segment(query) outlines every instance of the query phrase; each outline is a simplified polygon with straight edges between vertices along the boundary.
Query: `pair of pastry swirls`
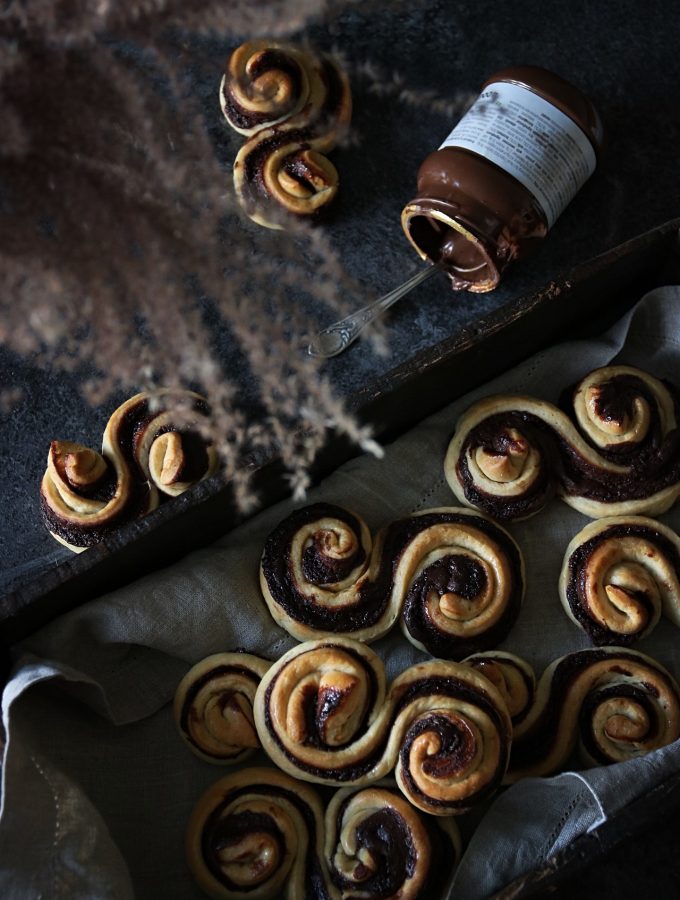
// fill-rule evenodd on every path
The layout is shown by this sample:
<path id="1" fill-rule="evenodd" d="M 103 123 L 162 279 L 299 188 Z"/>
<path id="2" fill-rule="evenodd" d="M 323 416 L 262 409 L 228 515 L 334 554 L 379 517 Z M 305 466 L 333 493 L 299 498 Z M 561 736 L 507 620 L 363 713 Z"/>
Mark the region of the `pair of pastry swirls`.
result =
<path id="1" fill-rule="evenodd" d="M 348 897 L 380 898 L 399 897 L 405 900 L 433 897 L 461 854 L 457 826 L 449 820 L 434 820 L 419 813 L 395 791 L 383 785 L 360 790 L 346 789 L 336 792 L 324 814 L 319 797 L 313 788 L 271 768 L 254 768 L 232 774 L 216 782 L 199 801 L 190 818 L 186 842 L 188 862 L 196 880 L 208 895 L 215 898 L 307 898 L 311 900 L 337 900 Z"/>
<path id="2" fill-rule="evenodd" d="M 181 680 L 174 696 L 174 719 L 179 733 L 187 745 L 199 758 L 214 764 L 229 765 L 243 762 L 261 746 L 255 726 L 253 708 L 257 689 L 271 662 L 255 655 L 242 652 L 213 654 L 196 663 Z M 529 665 L 513 655 L 498 650 L 469 656 L 464 663 L 475 668 L 495 685 L 502 696 L 515 727 L 529 711 L 535 696 L 535 677 Z M 324 666 L 330 663 L 328 676 L 316 683 L 318 706 L 319 688 L 322 694 L 336 681 L 337 673 L 333 668 L 335 657 L 334 644 L 322 649 L 330 649 L 328 660 L 321 659 Z M 380 690 L 375 702 L 384 702 L 385 684 L 379 676 L 382 670 L 370 654 L 367 659 L 377 668 L 376 683 Z M 318 664 L 319 653 L 311 658 L 312 664 Z M 355 686 L 354 676 L 346 682 L 347 686 Z M 351 660 L 355 668 L 361 658 Z M 347 660 L 342 664 L 347 668 Z"/>
<path id="3" fill-rule="evenodd" d="M 346 75 L 330 57 L 313 54 L 290 45 L 268 41 L 252 41 L 240 46 L 232 53 L 220 86 L 220 104 L 228 124 L 249 138 L 238 152 L 234 165 L 234 183 L 237 198 L 249 217 L 260 225 L 276 229 L 285 227 L 284 214 L 302 217 L 313 217 L 332 202 L 338 190 L 338 172 L 326 156 L 350 123 L 352 105 L 350 87 Z"/>
<path id="4" fill-rule="evenodd" d="M 359 787 L 375 783 L 393 770 L 401 792 L 415 807 L 438 816 L 460 814 L 494 792 L 505 774 L 510 746 L 511 721 L 500 693 L 489 680 L 469 666 L 438 659 L 408 667 L 387 688 L 383 663 L 366 644 L 344 638 L 306 642 L 291 650 L 269 668 L 256 691 L 254 709 L 255 724 L 263 748 L 274 763 L 290 775 L 308 781 L 337 786 L 351 785 Z"/>
<path id="5" fill-rule="evenodd" d="M 378 534 L 374 545 L 367 526 L 358 516 L 331 504 L 321 503 L 296 510 L 276 527 L 266 540 L 260 568 L 261 589 L 274 620 L 300 641 L 322 635 L 345 634 L 368 643 L 387 633 L 399 617 L 404 635 L 415 645 L 438 657 L 458 659 L 474 651 L 496 646 L 506 635 L 518 616 L 524 591 L 523 559 L 518 547 L 506 531 L 486 517 L 466 509 L 446 508 L 427 510 L 393 522 Z"/>
<path id="6" fill-rule="evenodd" d="M 538 512 L 556 491 L 566 503 L 591 518 L 629 514 L 658 515 L 671 507 L 680 493 L 680 441 L 678 392 L 674 387 L 632 367 L 615 365 L 594 370 L 578 383 L 572 393 L 573 419 L 552 404 L 528 397 L 491 396 L 475 404 L 459 419 L 443 465 L 451 489 L 462 502 L 479 508 L 499 519 L 525 518 Z"/>
<path id="7" fill-rule="evenodd" d="M 680 689 L 670 674 L 654 659 L 621 646 L 577 651 L 557 659 L 547 668 L 533 691 L 533 673 L 527 663 L 509 654 L 483 654 L 466 662 L 479 667 L 485 656 L 489 661 L 480 669 L 496 683 L 499 678 L 505 681 L 509 694 L 515 697 L 520 714 L 514 718 L 511 755 L 505 782 L 510 783 L 524 777 L 549 775 L 563 768 L 576 747 L 583 764 L 590 766 L 610 764 L 641 756 L 676 741 L 680 736 Z M 518 667 L 531 677 L 522 686 L 517 679 Z M 499 674 L 493 676 L 488 666 L 496 667 Z"/>
<path id="8" fill-rule="evenodd" d="M 639 516 L 608 517 L 590 523 L 573 538 L 566 550 L 559 581 L 560 599 L 569 617 L 586 632 L 596 645 L 613 644 L 629 644 L 649 634 L 656 625 L 662 612 L 680 627 L 680 537 L 671 529 L 655 520 Z"/>
<path id="9" fill-rule="evenodd" d="M 124 403 L 110 417 L 103 436 L 101 454 L 71 441 L 53 441 L 49 449 L 47 467 L 42 480 L 40 494 L 42 515 L 48 529 L 58 541 L 78 552 L 99 542 L 116 528 L 145 514 L 158 506 L 161 496 L 176 496 L 217 470 L 218 458 L 214 448 L 201 434 L 197 424 L 209 415 L 208 403 L 199 395 L 187 391 L 163 390 L 152 393 L 139 393 Z"/>

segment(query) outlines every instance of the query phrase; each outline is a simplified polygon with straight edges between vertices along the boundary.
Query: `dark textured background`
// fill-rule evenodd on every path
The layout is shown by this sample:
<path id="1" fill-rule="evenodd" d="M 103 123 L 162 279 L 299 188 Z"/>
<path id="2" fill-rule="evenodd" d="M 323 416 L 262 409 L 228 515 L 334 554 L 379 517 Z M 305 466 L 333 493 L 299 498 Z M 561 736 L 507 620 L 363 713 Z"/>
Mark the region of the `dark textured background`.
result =
<path id="1" fill-rule="evenodd" d="M 362 14 L 360 3 L 327 26 L 313 25 L 305 35 L 320 48 L 337 49 L 353 64 L 370 62 L 388 83 L 398 73 L 407 87 L 449 97 L 474 94 L 489 75 L 506 65 L 525 62 L 547 66 L 580 86 L 599 105 L 608 133 L 608 150 L 601 166 L 557 223 L 538 254 L 509 271 L 500 289 L 488 295 L 453 295 L 443 277 L 427 283 L 393 309 L 389 316 L 390 356 L 377 358 L 363 342 L 326 366 L 341 393 L 349 393 L 428 346 L 469 326 L 476 318 L 545 283 L 572 266 L 679 215 L 680 155 L 680 108 L 678 102 L 680 63 L 680 10 L 675 2 L 522 2 L 461 1 L 375 7 L 374 3 Z M 415 193 L 415 174 L 421 160 L 442 141 L 455 123 L 427 106 L 413 109 L 394 95 L 379 96 L 368 78 L 354 78 L 354 124 L 359 140 L 332 153 L 343 182 L 338 204 L 326 227 L 349 273 L 364 285 L 367 300 L 396 285 L 418 269 L 419 262 L 402 235 L 399 220 L 401 208 Z M 25 400 L 0 422 L 2 522 L 0 529 L 0 587 L 70 556 L 45 533 L 38 515 L 38 486 L 51 438 L 73 439 L 97 447 L 107 418 L 121 398 L 113 397 L 102 409 L 89 409 L 79 397 L 77 379 L 35 369 L 31 364 L 0 351 L 0 379 L 25 386 Z M 216 95 L 222 66 L 233 43 L 215 38 L 180 40 L 191 88 L 204 109 L 217 154 L 225 168 L 225 184 L 241 139 L 224 126 Z M 333 313 L 304 299 L 321 326 L 333 320 Z M 231 373 L 242 377 L 244 394 L 249 393 L 245 371 L 234 361 Z M 230 353 L 228 335 L 220 335 L 225 356 Z"/>
<path id="2" fill-rule="evenodd" d="M 482 315 L 547 282 L 574 265 L 679 215 L 680 173 L 680 8 L 674 0 L 598 2 L 500 2 L 458 0 L 421 4 L 405 13 L 403 6 L 363 15 L 359 4 L 328 27 L 311 27 L 307 36 L 321 47 L 338 49 L 353 63 L 371 62 L 389 79 L 398 72 L 409 87 L 452 97 L 459 91 L 472 95 L 489 75 L 505 65 L 528 62 L 549 67 L 579 85 L 599 106 L 607 128 L 608 151 L 599 170 L 560 219 L 538 255 L 509 272 L 501 288 L 491 294 L 453 296 L 443 278 L 427 284 L 390 313 L 391 356 L 378 359 L 363 343 L 327 365 L 329 374 L 342 393 L 349 393 L 435 342 L 460 331 Z M 354 82 L 355 124 L 361 142 L 335 151 L 333 157 L 344 181 L 338 206 L 327 227 L 349 273 L 365 285 L 367 299 L 399 283 L 417 268 L 417 260 L 400 232 L 399 216 L 402 206 L 414 195 L 415 173 L 422 158 L 440 143 L 454 123 L 429 109 L 413 110 L 397 99 L 375 95 L 368 80 Z M 38 486 L 50 440 L 59 436 L 98 446 L 105 423 L 119 397 L 100 409 L 90 409 L 78 398 L 77 379 L 37 370 L 29 363 L 0 351 L 0 379 L 25 386 L 25 400 L 0 423 L 0 496 L 2 500 L 0 535 L 0 585 L 71 557 L 45 533 L 38 516 Z M 574 875 L 556 896 L 647 896 L 655 884 L 660 896 L 677 896 L 677 855 L 673 849 L 673 830 L 666 821 L 630 838 L 589 871 Z M 192 88 L 204 108 L 217 153 L 225 168 L 225 181 L 240 140 L 224 127 L 216 100 L 221 67 L 232 45 L 216 39 L 193 39 L 185 45 Z M 333 318 L 326 309 L 312 308 L 321 326 Z M 220 336 L 225 353 L 229 352 L 228 337 Z"/>

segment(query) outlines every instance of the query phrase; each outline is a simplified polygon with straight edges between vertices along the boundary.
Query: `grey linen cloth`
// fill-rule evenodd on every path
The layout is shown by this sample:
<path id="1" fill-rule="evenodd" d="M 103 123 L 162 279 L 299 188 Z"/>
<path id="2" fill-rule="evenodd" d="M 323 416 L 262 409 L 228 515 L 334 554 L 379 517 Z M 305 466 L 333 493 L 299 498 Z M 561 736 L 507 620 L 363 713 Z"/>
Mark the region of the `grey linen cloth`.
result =
<path id="1" fill-rule="evenodd" d="M 258 563 L 265 536 L 294 507 L 287 501 L 267 509 L 213 545 L 127 587 L 94 600 L 50 624 L 17 648 L 16 662 L 1 704 L 7 739 L 3 759 L 0 822 L 0 895 L 7 900 L 38 898 L 199 898 L 183 855 L 184 832 L 191 809 L 202 792 L 226 771 L 193 757 L 175 732 L 169 701 L 188 666 L 210 653 L 241 648 L 275 659 L 296 642 L 272 622 L 258 591 Z M 660 377 L 680 381 L 680 287 L 653 290 L 604 337 L 560 345 L 540 354 L 436 414 L 387 447 L 383 460 L 361 457 L 346 464 L 310 493 L 309 502 L 321 499 L 347 506 L 364 517 L 373 530 L 400 516 L 429 507 L 458 505 L 443 477 L 442 461 L 457 417 L 472 401 L 491 392 L 516 392 L 556 400 L 562 388 L 611 360 L 638 365 Z M 451 897 L 467 900 L 488 896 L 680 769 L 680 746 L 671 746 L 642 759 L 610 767 L 523 781 L 501 793 L 479 820 L 457 872 Z M 588 520 L 556 499 L 540 515 L 509 527 L 525 555 L 528 587 L 522 613 L 502 648 L 521 654 L 540 673 L 555 657 L 590 645 L 583 633 L 566 618 L 557 596 L 558 573 L 567 542 Z M 663 618 L 651 636 L 636 645 L 680 676 L 680 645 L 676 628 Z M 397 629 L 374 645 L 384 660 L 389 678 L 427 656 L 411 646 Z M 680 506 L 660 518 L 680 530 Z"/>

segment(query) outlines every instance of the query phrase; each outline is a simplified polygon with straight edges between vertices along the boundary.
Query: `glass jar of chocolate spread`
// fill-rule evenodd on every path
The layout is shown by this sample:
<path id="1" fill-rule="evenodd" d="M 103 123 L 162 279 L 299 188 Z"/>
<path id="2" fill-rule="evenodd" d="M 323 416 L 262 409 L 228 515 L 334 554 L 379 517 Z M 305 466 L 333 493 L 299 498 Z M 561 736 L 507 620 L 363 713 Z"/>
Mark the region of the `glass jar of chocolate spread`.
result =
<path id="1" fill-rule="evenodd" d="M 484 83 L 481 94 L 437 151 L 430 154 L 419 168 L 417 184 L 418 196 L 406 205 L 402 213 L 402 226 L 408 238 L 422 258 L 442 263 L 456 290 L 486 292 L 496 288 L 508 263 L 527 255 L 544 238 L 550 227 L 595 169 L 603 140 L 603 126 L 594 105 L 576 87 L 549 71 L 534 66 L 518 66 L 499 71 Z"/>

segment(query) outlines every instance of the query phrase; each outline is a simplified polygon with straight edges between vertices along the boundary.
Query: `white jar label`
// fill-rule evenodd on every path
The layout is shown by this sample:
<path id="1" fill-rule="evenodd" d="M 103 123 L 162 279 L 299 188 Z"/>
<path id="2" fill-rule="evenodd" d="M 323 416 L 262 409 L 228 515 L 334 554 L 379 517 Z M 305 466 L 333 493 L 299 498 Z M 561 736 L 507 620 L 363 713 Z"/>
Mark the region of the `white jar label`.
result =
<path id="1" fill-rule="evenodd" d="M 440 147 L 461 147 L 484 157 L 511 175 L 530 191 L 541 208 L 550 227 L 596 168 L 596 154 L 590 141 L 580 127 L 559 109 L 529 89 L 518 84 L 499 82 L 488 85 Z"/>

